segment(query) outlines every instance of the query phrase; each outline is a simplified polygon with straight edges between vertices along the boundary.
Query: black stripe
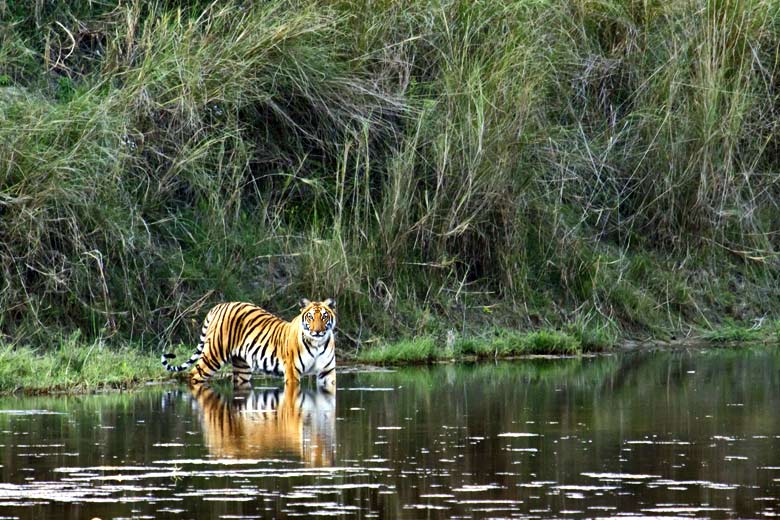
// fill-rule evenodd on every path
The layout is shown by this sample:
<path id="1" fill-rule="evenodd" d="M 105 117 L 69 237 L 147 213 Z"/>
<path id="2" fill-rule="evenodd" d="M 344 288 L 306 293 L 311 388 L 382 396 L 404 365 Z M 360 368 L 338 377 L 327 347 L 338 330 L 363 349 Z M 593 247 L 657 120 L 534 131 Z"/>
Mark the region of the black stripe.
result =
<path id="1" fill-rule="evenodd" d="M 215 318 L 210 325 L 209 329 L 215 328 L 211 333 L 211 340 L 209 343 L 208 355 L 212 357 L 220 357 L 220 353 L 223 347 L 223 342 L 222 327 L 225 317 L 231 308 L 231 304 L 221 304 L 215 308 L 216 309 Z"/>
<path id="2" fill-rule="evenodd" d="M 234 347 L 235 336 L 238 328 L 240 326 L 243 313 L 243 305 L 237 304 L 232 304 L 231 312 L 225 324 L 227 329 L 226 331 L 227 343 L 224 350 L 224 357 L 229 358 Z"/>
<path id="3" fill-rule="evenodd" d="M 284 322 L 277 322 L 272 324 L 265 350 L 268 350 L 268 355 L 276 357 L 280 357 L 280 349 L 282 345 L 282 341 L 281 340 L 283 336 L 282 332 L 284 329 Z"/>
<path id="4" fill-rule="evenodd" d="M 250 306 L 245 309 L 241 319 L 241 326 L 238 328 L 236 337 L 234 338 L 235 344 L 232 351 L 238 352 L 244 343 L 247 335 L 252 329 L 254 325 L 254 321 L 260 317 L 266 312 L 262 309 L 255 306 Z"/>
<path id="5" fill-rule="evenodd" d="M 247 359 L 255 358 L 259 349 L 265 345 L 264 336 L 268 336 L 268 327 L 265 325 L 270 315 L 267 314 L 260 317 L 252 330 L 247 333 L 247 337 L 252 339 L 249 342 L 249 346 L 245 349 L 244 356 Z"/>
<path id="6" fill-rule="evenodd" d="M 276 354 L 279 355 L 279 350 L 283 343 L 282 340 L 282 332 L 285 328 L 279 323 L 275 323 L 271 332 L 269 336 L 269 343 L 271 347 Z"/>
<path id="7" fill-rule="evenodd" d="M 305 346 L 306 350 L 310 356 L 315 357 L 314 353 L 313 355 L 310 348 L 310 343 L 304 336 L 303 340 L 304 348 Z"/>
<path id="8" fill-rule="evenodd" d="M 273 332 L 275 324 L 271 318 L 273 317 L 269 315 L 269 319 L 263 320 L 261 324 L 257 326 L 262 329 L 258 335 L 256 339 L 257 343 L 263 345 L 264 347 L 268 345 L 270 336 Z"/>
<path id="9" fill-rule="evenodd" d="M 304 365 L 302 361 L 302 351 L 299 350 L 298 353 L 298 361 L 300 364 L 301 368 L 299 370 L 295 363 L 294 362 L 294 367 L 298 370 L 299 374 L 303 374 L 304 370 Z"/>
<path id="10" fill-rule="evenodd" d="M 207 358 L 203 357 L 202 360 L 202 365 L 205 365 L 212 373 L 215 372 L 221 368 L 223 364 L 218 360 L 214 358 Z"/>
<path id="11" fill-rule="evenodd" d="M 271 325 L 260 340 L 262 344 L 262 348 L 260 354 L 259 359 L 265 359 L 268 350 L 271 343 L 270 338 L 269 338 L 272 333 L 272 329 L 273 325 Z"/>
<path id="12" fill-rule="evenodd" d="M 252 311 L 260 311 L 245 321 L 246 325 L 243 331 L 242 330 L 241 344 L 239 348 L 244 346 L 245 344 L 249 343 L 245 352 L 241 352 L 245 357 L 249 357 L 248 352 L 249 348 L 254 345 L 255 338 L 251 337 L 258 331 L 258 326 L 259 324 L 267 314 L 259 308 Z M 247 341 L 252 338 L 251 342 Z"/>
<path id="13" fill-rule="evenodd" d="M 335 350 L 332 354 L 330 359 L 323 365 L 328 366 L 330 365 L 330 364 L 335 362 Z"/>
<path id="14" fill-rule="evenodd" d="M 317 377 L 321 379 L 327 377 L 330 373 L 334 371 L 336 367 L 335 366 L 324 372 L 320 372 Z"/>

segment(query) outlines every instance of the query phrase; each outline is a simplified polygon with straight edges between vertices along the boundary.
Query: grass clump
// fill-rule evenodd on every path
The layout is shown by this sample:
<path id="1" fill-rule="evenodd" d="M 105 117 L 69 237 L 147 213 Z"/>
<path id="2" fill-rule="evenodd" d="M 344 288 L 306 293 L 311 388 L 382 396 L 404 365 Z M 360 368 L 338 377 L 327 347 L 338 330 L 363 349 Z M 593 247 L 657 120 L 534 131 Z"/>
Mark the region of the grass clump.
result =
<path id="1" fill-rule="evenodd" d="M 431 337 L 422 337 L 397 342 L 367 349 L 359 353 L 358 360 L 365 363 L 382 364 L 402 364 L 427 363 L 447 359 L 447 353 L 437 340 Z"/>
<path id="2" fill-rule="evenodd" d="M 618 344 L 620 336 L 619 330 L 616 324 L 588 316 L 579 316 L 575 322 L 567 325 L 564 329 L 568 334 L 575 338 L 577 342 L 581 345 L 582 352 L 600 352 L 608 350 Z"/>
<path id="3" fill-rule="evenodd" d="M 574 336 L 565 332 L 550 330 L 543 330 L 524 333 L 502 330 L 490 336 L 473 336 L 452 338 L 448 341 L 439 340 L 433 337 L 426 337 L 389 343 L 361 351 L 357 359 L 362 362 L 380 364 L 408 364 L 471 359 L 476 358 L 506 358 L 529 355 L 542 355 L 565 356 L 577 355 L 583 353 L 583 343 Z"/>
<path id="4" fill-rule="evenodd" d="M 553 330 L 543 330 L 528 332 L 520 332 L 501 330 L 491 336 L 466 338 L 456 341 L 455 351 L 461 356 L 492 357 L 509 357 L 527 355 L 575 355 L 582 352 L 582 344 L 573 336 L 564 332 Z"/>
<path id="5" fill-rule="evenodd" d="M 63 340 L 55 347 L 47 350 L 39 348 L 0 344 L 0 393 L 47 393 L 61 391 L 93 391 L 108 388 L 127 388 L 150 381 L 165 379 L 160 367 L 159 358 L 142 349 L 129 345 L 121 347 L 107 345 L 102 341 L 85 342 L 77 333 Z"/>
<path id="6" fill-rule="evenodd" d="M 506 352 L 513 354 L 540 354 L 563 355 L 575 355 L 582 352 L 582 345 L 576 338 L 564 332 L 548 330 L 550 331 L 543 330 L 529 333 L 521 337 L 517 347 L 513 349 L 510 345 Z"/>
<path id="7" fill-rule="evenodd" d="M 705 332 L 702 337 L 707 341 L 715 343 L 748 343 L 761 341 L 767 338 L 767 331 L 755 327 L 733 322 L 726 322 L 719 327 Z"/>

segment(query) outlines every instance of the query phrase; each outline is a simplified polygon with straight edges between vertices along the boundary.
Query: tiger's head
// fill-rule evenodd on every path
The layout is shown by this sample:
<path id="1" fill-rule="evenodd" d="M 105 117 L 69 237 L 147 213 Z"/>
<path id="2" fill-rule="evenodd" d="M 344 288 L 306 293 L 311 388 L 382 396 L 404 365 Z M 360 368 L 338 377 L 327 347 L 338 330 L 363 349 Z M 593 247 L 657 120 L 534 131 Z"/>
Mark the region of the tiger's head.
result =
<path id="1" fill-rule="evenodd" d="M 321 302 L 313 302 L 305 298 L 300 300 L 301 316 L 301 324 L 304 335 L 316 343 L 323 343 L 330 337 L 336 325 L 336 316 L 335 311 L 336 303 L 334 299 L 328 298 Z"/>

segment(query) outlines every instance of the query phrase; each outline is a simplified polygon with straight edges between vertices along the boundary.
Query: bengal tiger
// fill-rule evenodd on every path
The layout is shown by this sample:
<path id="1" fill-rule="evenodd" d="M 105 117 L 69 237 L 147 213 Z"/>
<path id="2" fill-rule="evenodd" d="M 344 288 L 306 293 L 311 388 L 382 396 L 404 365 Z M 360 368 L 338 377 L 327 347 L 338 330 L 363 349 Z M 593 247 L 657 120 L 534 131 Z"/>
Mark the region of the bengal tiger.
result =
<path id="1" fill-rule="evenodd" d="M 204 321 L 198 346 L 194 354 L 184 363 L 178 366 L 169 364 L 168 360 L 174 358 L 174 354 L 162 354 L 161 362 L 168 371 L 177 372 L 185 370 L 191 366 L 189 380 L 192 385 L 206 382 L 225 364 L 232 363 L 232 379 L 235 386 L 249 386 L 252 372 L 261 372 L 284 377 L 285 383 L 297 384 L 304 375 L 316 374 L 318 386 L 330 390 L 335 389 L 336 382 L 335 331 L 336 321 L 335 300 L 329 298 L 321 302 L 313 302 L 305 298 L 300 301 L 300 314 L 290 322 L 286 321 L 251 303 L 234 302 L 218 304 L 209 311 Z"/>
<path id="2" fill-rule="evenodd" d="M 191 394 L 199 407 L 205 445 L 214 458 L 276 458 L 290 455 L 301 461 L 307 466 L 318 467 L 333 465 L 336 450 L 335 433 L 336 402 L 335 393 L 286 384 L 283 389 L 240 389 L 233 393 L 220 391 L 207 385 L 191 386 Z"/>

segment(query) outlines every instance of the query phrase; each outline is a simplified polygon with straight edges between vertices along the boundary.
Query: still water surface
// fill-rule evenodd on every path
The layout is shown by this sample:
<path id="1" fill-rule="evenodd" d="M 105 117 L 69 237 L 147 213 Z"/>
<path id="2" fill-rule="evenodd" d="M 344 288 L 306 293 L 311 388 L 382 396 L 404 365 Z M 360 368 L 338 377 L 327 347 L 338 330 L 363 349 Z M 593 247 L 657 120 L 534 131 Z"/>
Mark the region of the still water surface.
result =
<path id="1" fill-rule="evenodd" d="M 0 401 L 0 518 L 284 518 L 297 516 L 359 518 L 760 518 L 780 516 L 780 350 L 756 349 L 628 353 L 588 359 L 528 360 L 504 363 L 341 373 L 335 397 L 310 389 L 288 395 L 272 386 L 280 380 L 257 380 L 252 392 L 234 396 L 226 387 L 194 393 L 183 387 L 158 386 L 131 393 L 73 397 L 5 398 Z"/>

